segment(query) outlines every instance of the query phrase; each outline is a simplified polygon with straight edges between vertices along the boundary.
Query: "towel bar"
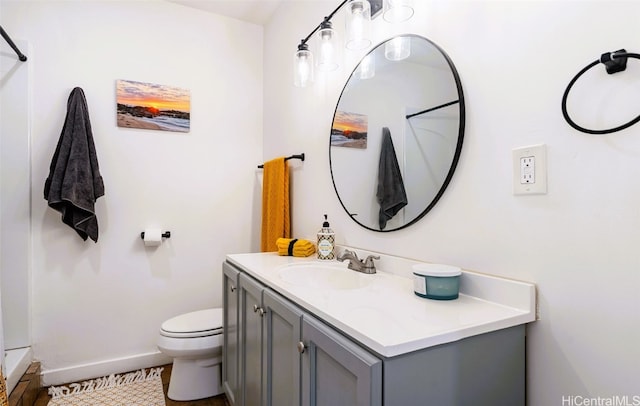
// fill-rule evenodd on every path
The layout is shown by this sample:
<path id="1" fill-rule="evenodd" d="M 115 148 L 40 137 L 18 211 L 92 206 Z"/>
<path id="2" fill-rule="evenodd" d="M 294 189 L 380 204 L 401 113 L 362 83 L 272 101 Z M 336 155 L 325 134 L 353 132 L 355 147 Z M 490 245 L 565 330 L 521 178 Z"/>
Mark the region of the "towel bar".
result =
<path id="1" fill-rule="evenodd" d="M 302 161 L 306 160 L 305 159 L 305 153 L 300 153 L 302 154 L 292 155 L 290 156 L 285 158 L 285 161 L 287 161 L 291 159 L 299 159 Z M 258 165 L 258 168 L 262 168 L 265 166 L 263 165 Z"/>

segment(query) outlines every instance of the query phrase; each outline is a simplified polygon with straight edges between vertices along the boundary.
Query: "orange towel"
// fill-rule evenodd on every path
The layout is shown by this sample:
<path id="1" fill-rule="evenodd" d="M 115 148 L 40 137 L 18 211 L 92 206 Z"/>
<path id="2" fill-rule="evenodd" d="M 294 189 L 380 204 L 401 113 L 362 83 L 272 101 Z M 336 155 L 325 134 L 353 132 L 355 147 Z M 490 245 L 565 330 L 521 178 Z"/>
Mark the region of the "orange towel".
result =
<path id="1" fill-rule="evenodd" d="M 301 239 L 281 238 L 276 239 L 276 244 L 278 248 L 278 255 L 284 256 L 307 257 L 315 253 L 316 252 L 315 245 L 311 242 L 307 240 Z M 293 247 L 290 246 L 293 241 Z"/>
<path id="2" fill-rule="evenodd" d="M 262 203 L 261 252 L 279 251 L 276 242 L 278 238 L 290 238 L 290 232 L 289 189 L 289 169 L 284 157 L 280 157 L 264 163 Z"/>

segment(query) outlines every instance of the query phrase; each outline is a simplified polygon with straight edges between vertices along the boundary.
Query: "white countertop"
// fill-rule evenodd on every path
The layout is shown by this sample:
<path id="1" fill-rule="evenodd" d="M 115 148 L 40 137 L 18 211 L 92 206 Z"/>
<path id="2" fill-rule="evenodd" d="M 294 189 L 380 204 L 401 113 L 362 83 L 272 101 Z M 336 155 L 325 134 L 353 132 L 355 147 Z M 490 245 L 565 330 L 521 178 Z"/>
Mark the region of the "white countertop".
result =
<path id="1" fill-rule="evenodd" d="M 290 264 L 316 262 L 323 264 L 328 261 L 318 261 L 314 256 L 307 258 L 280 256 L 275 253 L 228 254 L 227 260 L 277 292 L 382 356 L 391 357 L 472 336 L 534 321 L 536 317 L 535 284 L 506 279 L 463 270 L 460 281 L 460 295 L 458 299 L 447 301 L 432 300 L 419 297 L 414 294 L 410 269 L 412 264 L 418 262 L 380 254 L 383 258 L 379 261 L 377 274 L 361 276 L 372 280 L 366 286 L 356 289 L 340 290 L 303 286 L 287 282 L 278 276 L 278 268 Z M 330 262 L 344 266 L 344 272 L 354 272 L 335 260 Z M 385 266 L 394 269 L 393 273 L 385 272 Z M 366 255 L 366 251 L 356 250 L 361 257 Z"/>

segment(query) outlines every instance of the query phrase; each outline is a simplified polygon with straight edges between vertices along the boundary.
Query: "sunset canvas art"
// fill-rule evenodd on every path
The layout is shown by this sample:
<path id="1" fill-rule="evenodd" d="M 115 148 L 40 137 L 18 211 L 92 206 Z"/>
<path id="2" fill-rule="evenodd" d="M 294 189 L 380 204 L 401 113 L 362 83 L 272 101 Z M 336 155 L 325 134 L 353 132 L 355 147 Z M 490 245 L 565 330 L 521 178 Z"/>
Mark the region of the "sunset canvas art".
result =
<path id="1" fill-rule="evenodd" d="M 335 114 L 333 125 L 331 131 L 331 146 L 356 148 L 365 149 L 367 145 L 368 120 L 366 115 L 355 113 L 351 113 L 337 110 Z"/>
<path id="2" fill-rule="evenodd" d="M 190 91 L 180 88 L 163 85 L 124 80 L 116 80 L 117 126 L 119 127 L 182 132 L 190 132 Z"/>

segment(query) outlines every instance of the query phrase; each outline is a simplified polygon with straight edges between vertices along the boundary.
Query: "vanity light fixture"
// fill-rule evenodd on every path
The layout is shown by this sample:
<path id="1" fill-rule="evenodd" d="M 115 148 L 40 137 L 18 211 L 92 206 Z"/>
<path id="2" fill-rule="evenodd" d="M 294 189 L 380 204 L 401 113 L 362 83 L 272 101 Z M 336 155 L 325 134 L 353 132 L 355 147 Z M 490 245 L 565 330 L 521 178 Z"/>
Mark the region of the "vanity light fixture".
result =
<path id="1" fill-rule="evenodd" d="M 332 71 L 338 69 L 338 64 L 336 56 L 337 50 L 337 36 L 335 30 L 333 30 L 331 22 L 326 19 L 321 24 L 319 32 L 318 30 L 319 53 L 317 64 L 318 69 L 324 71 Z"/>
<path id="2" fill-rule="evenodd" d="M 385 59 L 392 61 L 399 61 L 405 59 L 410 56 L 411 52 L 411 38 L 406 36 L 400 36 L 392 39 L 388 41 L 385 45 Z"/>
<path id="3" fill-rule="evenodd" d="M 337 49 L 336 43 L 337 37 L 330 20 L 335 14 L 339 10 L 346 4 L 355 2 L 362 5 L 354 9 L 370 10 L 369 4 L 367 0 L 343 0 L 334 11 L 321 22 L 306 38 L 302 39 L 294 56 L 294 85 L 298 87 L 305 87 L 312 83 L 314 74 L 313 54 L 311 52 L 307 43 L 312 36 L 319 31 L 320 54 L 318 61 L 318 69 L 328 71 L 337 69 L 338 65 L 335 56 Z M 349 23 L 349 16 L 347 19 L 347 26 L 355 28 L 359 25 L 364 28 L 363 20 L 358 20 L 362 23 Z M 365 34 L 356 34 L 363 38 Z"/>
<path id="4" fill-rule="evenodd" d="M 318 40 L 320 49 L 317 64 L 318 69 L 324 71 L 330 71 L 338 68 L 338 63 L 336 59 L 337 49 L 337 36 L 335 31 L 332 27 L 331 19 L 343 6 L 347 5 L 345 27 L 345 48 L 352 50 L 362 50 L 368 48 L 372 43 L 368 33 L 371 20 L 371 3 L 367 0 L 343 0 L 334 11 L 321 22 L 306 38 L 302 39 L 294 56 L 294 85 L 298 87 L 305 87 L 311 84 L 314 78 L 314 68 L 313 55 L 307 42 L 318 31 Z M 413 15 L 413 0 L 384 0 L 385 14 L 389 13 L 385 20 L 391 22 L 398 22 L 405 21 Z M 409 56 L 410 50 L 404 49 L 394 53 L 397 61 Z M 374 71 L 362 72 L 367 69 L 361 69 L 361 78 L 372 77 Z M 375 6 L 376 14 L 380 8 L 383 0 L 372 0 Z"/>
<path id="5" fill-rule="evenodd" d="M 360 50 L 368 48 L 371 44 L 371 40 L 369 38 L 369 28 L 371 17 L 371 11 L 369 2 L 366 0 L 351 0 L 347 6 L 346 29 L 346 40 L 345 47 L 351 50 Z"/>
<path id="6" fill-rule="evenodd" d="M 309 50 L 307 44 L 303 42 L 299 45 L 294 57 L 294 85 L 297 87 L 305 87 L 312 83 L 314 79 L 314 71 L 313 54 Z"/>
<path id="7" fill-rule="evenodd" d="M 369 79 L 375 76 L 375 57 L 374 53 L 368 53 L 362 60 L 359 65 L 359 79 Z"/>
<path id="8" fill-rule="evenodd" d="M 383 19 L 388 22 L 393 23 L 398 23 L 406 21 L 412 17 L 414 13 L 414 7 L 413 9 L 414 0 L 384 0 L 384 4 Z"/>

